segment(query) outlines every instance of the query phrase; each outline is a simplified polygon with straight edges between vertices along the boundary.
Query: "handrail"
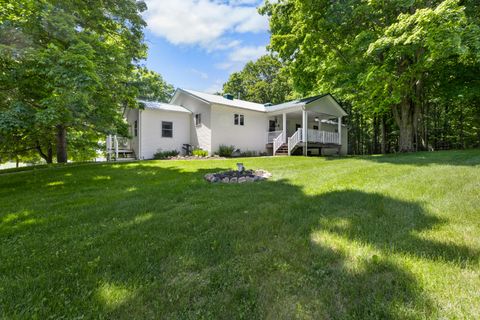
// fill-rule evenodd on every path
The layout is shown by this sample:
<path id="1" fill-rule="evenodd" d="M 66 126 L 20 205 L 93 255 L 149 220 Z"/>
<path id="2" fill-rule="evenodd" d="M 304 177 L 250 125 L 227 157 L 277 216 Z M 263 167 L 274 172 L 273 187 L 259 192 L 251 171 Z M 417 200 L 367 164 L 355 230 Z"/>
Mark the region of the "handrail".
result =
<path id="1" fill-rule="evenodd" d="M 299 128 L 292 136 L 288 138 L 288 154 L 290 157 L 291 153 L 291 152 L 295 146 L 303 140 L 302 137 L 302 128 Z"/>
<path id="2" fill-rule="evenodd" d="M 267 144 L 269 143 L 273 143 L 273 141 L 276 137 L 284 131 L 282 130 L 278 130 L 280 131 L 273 131 L 267 132 Z"/>
<path id="3" fill-rule="evenodd" d="M 273 141 L 273 155 L 275 156 L 276 153 L 279 148 L 283 145 L 284 141 L 284 132 L 282 131 Z"/>
<path id="4" fill-rule="evenodd" d="M 339 144 L 339 134 L 336 132 L 321 131 L 317 130 L 309 129 L 308 132 L 308 137 L 310 142 L 316 142 L 326 144 Z"/>

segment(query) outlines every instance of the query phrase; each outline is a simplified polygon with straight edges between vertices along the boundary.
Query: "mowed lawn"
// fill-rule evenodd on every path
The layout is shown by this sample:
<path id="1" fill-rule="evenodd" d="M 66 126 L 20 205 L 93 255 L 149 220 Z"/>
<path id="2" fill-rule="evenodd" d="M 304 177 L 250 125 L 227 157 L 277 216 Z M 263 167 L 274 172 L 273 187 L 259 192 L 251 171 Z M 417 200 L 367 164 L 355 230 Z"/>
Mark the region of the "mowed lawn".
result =
<path id="1" fill-rule="evenodd" d="M 200 161 L 158 161 L 116 164 L 75 165 L 0 175 L 0 318 L 13 319 L 395 319 L 480 319 L 480 154 L 479 150 L 347 158 L 313 158 L 295 157 Z M 206 184 L 203 174 L 233 168 L 239 160 L 249 168 L 263 168 L 274 174 L 272 180 L 251 184 Z"/>

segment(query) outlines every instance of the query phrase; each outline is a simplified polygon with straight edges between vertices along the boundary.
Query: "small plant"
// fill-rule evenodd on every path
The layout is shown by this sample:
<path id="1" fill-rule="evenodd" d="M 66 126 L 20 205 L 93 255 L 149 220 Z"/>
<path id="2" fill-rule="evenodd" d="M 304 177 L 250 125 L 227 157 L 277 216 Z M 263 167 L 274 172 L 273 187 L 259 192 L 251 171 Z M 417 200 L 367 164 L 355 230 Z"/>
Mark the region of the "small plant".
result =
<path id="1" fill-rule="evenodd" d="M 235 147 L 233 146 L 220 145 L 219 148 L 219 153 L 218 151 L 219 156 L 226 157 L 231 157 L 235 149 Z"/>
<path id="2" fill-rule="evenodd" d="M 246 150 L 248 151 L 244 151 L 240 153 L 240 156 L 243 157 L 255 157 L 257 156 L 257 152 L 255 151 L 250 151 Z"/>
<path id="3" fill-rule="evenodd" d="M 203 157 L 207 157 L 208 155 L 208 151 L 200 149 L 196 149 L 192 151 L 192 153 L 194 156 Z"/>
<path id="4" fill-rule="evenodd" d="M 172 151 L 158 151 L 158 152 L 154 154 L 154 159 L 160 160 L 163 159 L 168 159 L 168 158 L 177 156 L 179 153 L 179 152 L 175 150 L 170 150 Z"/>

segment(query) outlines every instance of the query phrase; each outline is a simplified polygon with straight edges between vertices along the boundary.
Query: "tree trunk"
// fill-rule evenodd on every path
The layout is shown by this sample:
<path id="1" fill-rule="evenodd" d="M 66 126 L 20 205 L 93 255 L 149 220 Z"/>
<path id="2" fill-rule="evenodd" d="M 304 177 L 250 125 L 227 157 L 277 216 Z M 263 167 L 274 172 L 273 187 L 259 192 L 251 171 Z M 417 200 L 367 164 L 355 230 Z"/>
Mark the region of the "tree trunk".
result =
<path id="1" fill-rule="evenodd" d="M 53 146 L 49 145 L 47 154 L 45 154 L 42 150 L 39 142 L 37 141 L 36 145 L 35 147 L 40 156 L 45 160 L 47 164 L 52 164 L 53 162 L 53 152 L 52 147 Z"/>
<path id="2" fill-rule="evenodd" d="M 59 125 L 55 128 L 57 128 L 57 136 L 56 134 L 57 142 L 56 154 L 57 156 L 57 163 L 67 163 L 67 133 L 66 127 L 62 125 Z"/>
<path id="3" fill-rule="evenodd" d="M 381 120 L 381 152 L 382 154 L 386 154 L 386 137 L 387 139 L 386 132 L 386 126 L 385 115 L 382 115 Z"/>
<path id="4" fill-rule="evenodd" d="M 414 151 L 414 128 L 413 124 L 414 118 L 414 108 L 410 99 L 404 98 L 401 103 L 393 108 L 394 117 L 397 124 L 400 132 L 399 137 L 399 152 L 410 152 Z"/>

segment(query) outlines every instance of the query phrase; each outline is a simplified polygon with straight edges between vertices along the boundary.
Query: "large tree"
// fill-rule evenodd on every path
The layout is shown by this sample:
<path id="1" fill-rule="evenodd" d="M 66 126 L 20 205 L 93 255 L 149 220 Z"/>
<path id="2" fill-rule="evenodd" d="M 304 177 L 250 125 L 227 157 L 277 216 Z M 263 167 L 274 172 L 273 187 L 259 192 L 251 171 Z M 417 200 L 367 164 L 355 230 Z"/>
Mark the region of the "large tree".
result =
<path id="1" fill-rule="evenodd" d="M 140 13 L 147 8 L 143 2 L 128 0 L 87 1 L 65 0 L 23 0 L 14 2 L 6 0 L 0 3 L 0 109 L 0 149 L 15 153 L 36 150 L 50 164 L 54 152 L 58 162 L 67 162 L 67 142 L 84 146 L 86 141 L 94 141 L 108 133 L 126 133 L 127 129 L 120 110 L 125 107 L 135 107 L 138 88 L 129 84 L 136 62 L 145 57 L 146 48 L 143 42 L 143 28 L 145 24 Z"/>
<path id="2" fill-rule="evenodd" d="M 261 11 L 269 16 L 272 35 L 270 47 L 286 62 L 297 91 L 303 94 L 331 91 L 353 108 L 352 112 L 360 113 L 375 122 L 376 118 L 391 114 L 399 130 L 398 143 L 399 151 L 411 151 L 420 145 L 427 147 L 427 142 L 421 139 L 426 112 L 425 108 L 435 101 L 444 105 L 453 102 L 458 106 L 467 106 L 473 110 L 478 106 L 478 82 L 475 77 L 479 70 L 480 56 L 480 31 L 478 23 L 478 4 L 474 1 L 446 0 L 416 0 L 369 1 L 353 0 L 340 1 L 320 0 L 281 0 L 265 4 Z M 460 85 L 449 87 L 448 96 L 439 94 L 453 79 Z"/>
<path id="3" fill-rule="evenodd" d="M 276 104 L 284 102 L 292 96 L 292 85 L 287 75 L 282 69 L 282 64 L 279 59 L 271 55 L 266 55 L 261 57 L 256 61 L 251 61 L 246 64 L 242 71 L 231 74 L 228 81 L 223 85 L 223 92 L 232 94 L 236 97 L 246 100 L 259 103 L 271 103 Z"/>

